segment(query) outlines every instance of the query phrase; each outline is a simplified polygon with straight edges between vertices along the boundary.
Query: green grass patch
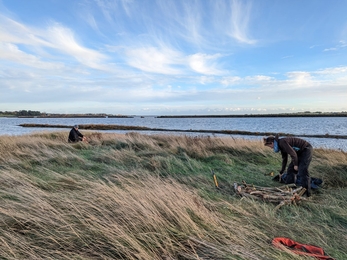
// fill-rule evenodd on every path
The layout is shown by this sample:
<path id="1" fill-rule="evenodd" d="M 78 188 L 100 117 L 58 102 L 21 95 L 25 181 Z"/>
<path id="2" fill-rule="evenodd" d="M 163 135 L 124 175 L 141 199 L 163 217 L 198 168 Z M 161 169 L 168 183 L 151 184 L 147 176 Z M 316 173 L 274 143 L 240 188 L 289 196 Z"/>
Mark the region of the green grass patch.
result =
<path id="1" fill-rule="evenodd" d="M 328 254 L 337 259 L 347 259 L 346 247 L 347 219 L 346 201 L 347 197 L 346 183 L 347 155 L 342 152 L 326 150 L 315 150 L 310 175 L 324 179 L 324 186 L 319 192 L 315 192 L 308 202 L 283 206 L 276 211 L 276 204 L 241 197 L 234 192 L 233 182 L 253 184 L 260 186 L 279 186 L 268 173 L 273 172 L 275 176 L 282 165 L 280 155 L 274 153 L 256 142 L 227 138 L 148 135 L 133 133 L 124 135 L 89 133 L 89 143 L 70 144 L 66 142 L 66 133 L 56 133 L 36 134 L 27 138 L 0 139 L 3 146 L 0 173 L 0 254 L 3 259 L 207 259 L 300 259 L 271 246 L 271 239 L 277 236 L 286 236 L 299 242 L 322 246 Z M 214 184 L 213 173 L 217 177 L 218 187 Z"/>

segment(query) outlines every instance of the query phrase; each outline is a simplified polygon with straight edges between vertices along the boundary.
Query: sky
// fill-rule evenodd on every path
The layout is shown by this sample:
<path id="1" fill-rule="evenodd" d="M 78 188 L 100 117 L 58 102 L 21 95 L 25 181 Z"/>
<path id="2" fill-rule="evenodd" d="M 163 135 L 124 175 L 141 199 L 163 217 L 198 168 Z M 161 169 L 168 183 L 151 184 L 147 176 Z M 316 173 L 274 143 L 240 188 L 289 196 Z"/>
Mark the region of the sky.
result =
<path id="1" fill-rule="evenodd" d="M 334 112 L 347 111 L 347 0 L 261 0 L 48 0 L 0 0 L 0 111 L 30 110 L 51 113 L 98 113 L 130 115 L 214 115 L 292 113 L 307 111 Z"/>

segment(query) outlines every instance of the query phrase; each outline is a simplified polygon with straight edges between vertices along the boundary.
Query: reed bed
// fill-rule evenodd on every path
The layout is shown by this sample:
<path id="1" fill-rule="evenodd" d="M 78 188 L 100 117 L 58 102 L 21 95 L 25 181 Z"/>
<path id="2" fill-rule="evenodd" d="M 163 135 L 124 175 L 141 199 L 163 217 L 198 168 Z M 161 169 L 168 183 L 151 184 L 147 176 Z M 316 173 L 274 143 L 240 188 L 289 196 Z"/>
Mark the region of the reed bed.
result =
<path id="1" fill-rule="evenodd" d="M 264 186 L 278 186 L 265 174 L 280 167 L 280 157 L 264 147 L 261 142 L 227 137 L 197 137 L 161 135 L 87 133 L 88 143 L 68 144 L 66 133 L 57 132 L 16 136 L 0 136 L 0 259 L 226 259 L 303 259 L 290 253 L 273 247 L 270 240 L 277 236 L 286 236 L 303 243 L 319 245 L 337 259 L 347 259 L 347 211 L 345 205 L 347 194 L 346 166 L 347 162 L 347 153 L 330 150 L 315 150 L 310 174 L 324 179 L 324 187 L 307 202 L 297 205 L 288 205 L 276 210 L 275 204 L 240 197 L 233 191 L 233 183 L 243 181 Z M 217 174 L 219 188 L 214 187 L 211 171 Z"/>

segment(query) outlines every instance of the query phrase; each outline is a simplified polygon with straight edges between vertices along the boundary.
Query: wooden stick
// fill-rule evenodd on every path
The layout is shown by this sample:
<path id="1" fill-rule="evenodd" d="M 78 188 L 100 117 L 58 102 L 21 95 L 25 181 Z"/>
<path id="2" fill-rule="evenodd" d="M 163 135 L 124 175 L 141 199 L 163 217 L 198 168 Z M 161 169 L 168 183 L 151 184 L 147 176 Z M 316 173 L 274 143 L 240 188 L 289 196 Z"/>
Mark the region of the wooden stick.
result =
<path id="1" fill-rule="evenodd" d="M 294 183 L 290 184 L 289 184 L 278 187 L 279 188 L 281 189 L 288 188 L 296 187 L 296 184 Z"/>
<path id="2" fill-rule="evenodd" d="M 303 189 L 299 192 L 298 196 L 300 196 L 300 197 L 305 193 L 306 189 L 307 188 L 301 188 Z"/>

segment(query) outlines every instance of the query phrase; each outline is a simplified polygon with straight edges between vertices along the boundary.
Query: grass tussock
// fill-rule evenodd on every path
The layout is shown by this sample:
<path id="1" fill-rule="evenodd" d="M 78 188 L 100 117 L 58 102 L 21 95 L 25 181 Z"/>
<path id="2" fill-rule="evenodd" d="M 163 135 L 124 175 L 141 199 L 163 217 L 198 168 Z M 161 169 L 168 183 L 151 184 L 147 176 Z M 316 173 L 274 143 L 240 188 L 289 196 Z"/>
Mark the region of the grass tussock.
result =
<path id="1" fill-rule="evenodd" d="M 281 159 L 259 141 L 252 141 L 231 138 L 174 136 L 160 135 L 87 133 L 88 143 L 70 144 L 66 142 L 66 133 L 57 132 L 11 137 L 0 137 L 0 259 L 250 259 L 303 259 L 288 252 L 274 248 L 271 244 L 272 237 L 281 236 L 289 237 L 299 242 L 321 246 L 331 256 L 337 259 L 347 259 L 347 213 L 345 202 L 347 198 L 346 177 L 347 154 L 342 152 L 330 150 L 315 150 L 310 175 L 324 179 L 324 185 L 310 200 L 299 205 L 284 206 L 275 211 L 275 205 L 238 197 L 233 191 L 232 184 L 243 180 L 260 186 L 277 186 L 266 173 L 280 169 Z M 219 183 L 219 190 L 214 187 L 211 172 L 216 173 Z"/>

